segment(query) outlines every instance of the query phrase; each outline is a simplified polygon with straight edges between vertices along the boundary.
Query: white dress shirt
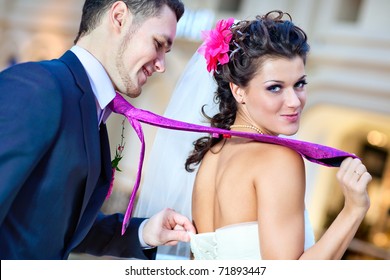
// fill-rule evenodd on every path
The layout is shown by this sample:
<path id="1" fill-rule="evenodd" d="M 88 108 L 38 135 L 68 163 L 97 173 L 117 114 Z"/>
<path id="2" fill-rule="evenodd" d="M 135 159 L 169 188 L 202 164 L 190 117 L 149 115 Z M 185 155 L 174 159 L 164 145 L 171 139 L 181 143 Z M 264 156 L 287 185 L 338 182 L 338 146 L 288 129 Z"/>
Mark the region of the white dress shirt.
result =
<path id="1" fill-rule="evenodd" d="M 115 90 L 109 77 L 107 73 L 101 63 L 90 53 L 84 49 L 76 45 L 71 48 L 71 51 L 75 54 L 82 64 L 86 71 L 89 79 L 92 90 L 95 96 L 97 109 L 98 124 L 99 126 L 101 122 L 105 123 L 111 111 L 107 106 L 114 98 L 116 94 Z"/>

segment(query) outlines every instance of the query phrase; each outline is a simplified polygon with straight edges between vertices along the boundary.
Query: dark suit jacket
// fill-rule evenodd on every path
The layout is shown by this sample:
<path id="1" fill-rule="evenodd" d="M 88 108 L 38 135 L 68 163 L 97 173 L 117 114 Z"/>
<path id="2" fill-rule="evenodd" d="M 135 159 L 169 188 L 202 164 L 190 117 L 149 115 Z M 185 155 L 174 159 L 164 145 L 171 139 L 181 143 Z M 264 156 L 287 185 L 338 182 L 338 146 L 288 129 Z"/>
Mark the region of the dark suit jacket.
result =
<path id="1" fill-rule="evenodd" d="M 133 219 L 125 235 L 120 234 L 123 215 L 119 214 L 106 216 L 99 212 L 107 193 L 111 176 L 110 153 L 106 127 L 102 124 L 99 132 L 97 119 L 96 102 L 86 73 L 78 58 L 69 50 L 59 59 L 48 61 L 24 63 L 12 67 L 0 73 L 0 259 L 67 259 L 70 252 L 83 252 L 95 255 L 109 255 L 128 258 L 154 258 L 155 250 L 141 250 L 138 238 L 138 228 L 143 219 Z"/>

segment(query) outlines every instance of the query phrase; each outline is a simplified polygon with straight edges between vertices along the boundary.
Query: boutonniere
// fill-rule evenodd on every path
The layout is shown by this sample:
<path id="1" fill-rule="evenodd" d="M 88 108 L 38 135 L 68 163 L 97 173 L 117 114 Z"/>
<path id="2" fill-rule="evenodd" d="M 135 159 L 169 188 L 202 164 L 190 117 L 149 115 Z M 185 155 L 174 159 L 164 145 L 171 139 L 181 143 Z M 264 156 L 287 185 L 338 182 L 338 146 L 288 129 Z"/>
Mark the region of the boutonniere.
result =
<path id="1" fill-rule="evenodd" d="M 121 159 L 123 158 L 122 153 L 124 149 L 125 145 L 124 138 L 124 127 L 125 121 L 126 119 L 124 118 L 122 122 L 121 139 L 120 145 L 119 143 L 117 146 L 115 152 L 115 156 L 111 163 L 113 170 L 121 171 L 119 167 L 118 166 Z"/>
<path id="2" fill-rule="evenodd" d="M 124 150 L 125 144 L 124 139 L 125 139 L 124 135 L 125 123 L 126 118 L 124 118 L 122 122 L 121 138 L 120 145 L 119 143 L 116 147 L 114 159 L 111 162 L 112 172 L 112 176 L 109 189 L 106 197 L 107 200 L 110 196 L 112 192 L 113 185 L 115 176 L 115 172 L 117 171 L 121 172 L 121 170 L 119 167 L 119 163 L 122 158 L 123 158 L 122 154 Z"/>

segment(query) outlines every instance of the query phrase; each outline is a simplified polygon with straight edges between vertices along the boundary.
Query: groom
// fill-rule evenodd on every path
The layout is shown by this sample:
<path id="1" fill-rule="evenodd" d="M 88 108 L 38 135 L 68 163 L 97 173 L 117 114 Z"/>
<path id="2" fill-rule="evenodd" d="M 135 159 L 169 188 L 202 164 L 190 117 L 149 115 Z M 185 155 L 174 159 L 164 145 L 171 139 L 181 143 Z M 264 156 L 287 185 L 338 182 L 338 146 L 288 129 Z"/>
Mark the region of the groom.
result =
<path id="1" fill-rule="evenodd" d="M 180 0 L 128 0 L 124 1 L 104 0 L 85 0 L 79 33 L 72 48 L 59 59 L 15 65 L 0 74 L 0 259 L 67 259 L 71 252 L 81 252 L 99 256 L 106 255 L 127 258 L 154 259 L 157 245 L 172 245 L 180 241 L 190 241 L 187 231 L 196 232 L 187 218 L 169 209 L 165 209 L 149 219 L 132 218 L 125 234 L 121 235 L 123 214 L 105 216 L 100 210 L 109 189 L 111 176 L 110 153 L 105 122 L 110 113 L 107 107 L 118 91 L 130 97 L 140 96 L 142 87 L 153 72 L 165 72 L 165 54 L 171 49 L 175 36 L 177 23 L 185 10 Z"/>

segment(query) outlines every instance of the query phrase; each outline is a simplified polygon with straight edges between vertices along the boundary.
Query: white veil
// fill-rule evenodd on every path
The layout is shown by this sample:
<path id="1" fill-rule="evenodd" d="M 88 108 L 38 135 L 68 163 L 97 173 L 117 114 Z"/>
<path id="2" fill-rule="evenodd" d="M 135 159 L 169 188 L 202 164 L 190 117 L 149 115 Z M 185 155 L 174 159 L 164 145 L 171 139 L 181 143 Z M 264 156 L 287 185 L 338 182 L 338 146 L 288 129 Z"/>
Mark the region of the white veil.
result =
<path id="1" fill-rule="evenodd" d="M 190 173 L 185 170 L 184 166 L 186 159 L 193 147 L 193 141 L 205 135 L 200 133 L 171 130 L 160 128 L 157 132 L 154 143 L 149 155 L 148 164 L 145 169 L 144 178 L 134 215 L 140 217 L 148 217 L 167 207 L 172 208 L 191 219 L 191 203 L 192 189 L 196 171 Z M 208 115 L 213 116 L 217 110 L 217 106 L 213 101 L 216 84 L 206 67 L 206 59 L 196 51 L 187 65 L 183 74 L 179 80 L 164 114 L 165 117 L 192 123 L 205 125 L 205 119 L 201 113 L 201 107 L 206 104 L 205 110 Z M 180 243 L 176 246 L 159 246 L 156 259 L 168 259 L 183 258 L 188 259 L 190 255 L 189 243 Z"/>

